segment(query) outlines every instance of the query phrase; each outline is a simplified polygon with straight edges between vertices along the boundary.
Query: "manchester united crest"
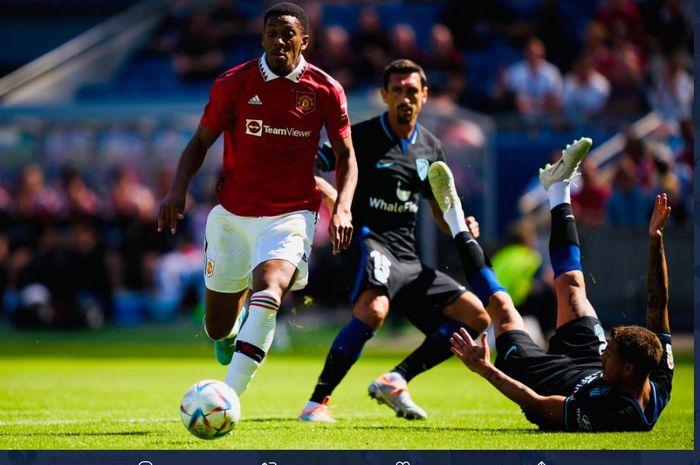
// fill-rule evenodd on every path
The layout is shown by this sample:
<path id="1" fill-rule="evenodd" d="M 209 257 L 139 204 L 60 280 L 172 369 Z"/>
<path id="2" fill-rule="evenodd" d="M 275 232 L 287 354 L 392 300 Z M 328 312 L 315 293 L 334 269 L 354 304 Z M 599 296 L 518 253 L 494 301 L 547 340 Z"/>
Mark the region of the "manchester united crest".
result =
<path id="1" fill-rule="evenodd" d="M 315 110 L 315 94 L 311 92 L 296 92 L 296 109 L 300 112 L 305 115 Z"/>

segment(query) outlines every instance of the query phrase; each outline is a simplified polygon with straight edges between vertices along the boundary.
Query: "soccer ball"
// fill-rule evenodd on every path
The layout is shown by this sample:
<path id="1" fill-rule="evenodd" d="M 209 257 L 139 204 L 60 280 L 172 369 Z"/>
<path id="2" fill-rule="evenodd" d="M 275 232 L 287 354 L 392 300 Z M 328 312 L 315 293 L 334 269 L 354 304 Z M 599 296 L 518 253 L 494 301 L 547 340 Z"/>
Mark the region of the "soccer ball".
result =
<path id="1" fill-rule="evenodd" d="M 223 382 L 214 380 L 203 380 L 190 387 L 183 397 L 180 408 L 181 419 L 187 430 L 195 436 L 202 439 L 215 439 L 229 434 L 239 421 L 240 415 L 240 401 L 235 391 Z"/>

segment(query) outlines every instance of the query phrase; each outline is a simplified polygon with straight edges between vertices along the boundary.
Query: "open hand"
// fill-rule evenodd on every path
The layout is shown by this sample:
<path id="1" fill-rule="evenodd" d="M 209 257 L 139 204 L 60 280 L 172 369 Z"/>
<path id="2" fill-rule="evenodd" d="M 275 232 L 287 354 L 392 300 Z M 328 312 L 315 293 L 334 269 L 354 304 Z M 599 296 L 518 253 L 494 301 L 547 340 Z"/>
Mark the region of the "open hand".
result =
<path id="1" fill-rule="evenodd" d="M 649 233 L 650 237 L 662 237 L 663 233 L 663 230 L 671 212 L 671 208 L 668 204 L 667 194 L 664 193 L 656 196 L 654 209 L 650 220 L 649 229 Z"/>
<path id="2" fill-rule="evenodd" d="M 454 332 L 450 341 L 452 346 L 451 351 L 471 370 L 481 375 L 490 364 L 490 353 L 487 341 L 487 333 L 485 332 L 479 336 L 479 344 L 476 343 L 464 328 L 460 328 L 460 333 Z"/>

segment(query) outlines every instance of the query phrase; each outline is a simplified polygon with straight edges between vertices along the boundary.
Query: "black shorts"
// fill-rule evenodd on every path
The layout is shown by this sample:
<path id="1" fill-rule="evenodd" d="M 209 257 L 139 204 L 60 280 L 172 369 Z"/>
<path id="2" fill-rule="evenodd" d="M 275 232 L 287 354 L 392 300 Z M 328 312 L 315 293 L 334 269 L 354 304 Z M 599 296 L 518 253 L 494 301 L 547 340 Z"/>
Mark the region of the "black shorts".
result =
<path id="1" fill-rule="evenodd" d="M 424 264 L 416 256 L 414 260 L 401 260 L 379 240 L 371 237 L 366 237 L 356 241 L 344 256 L 350 291 L 350 299 L 353 304 L 365 290 L 378 287 L 385 289 L 390 299 L 392 311 L 400 311 L 420 330 L 426 334 L 434 331 L 446 319 L 442 314 L 443 309 L 455 301 L 467 289 L 451 277 Z"/>
<path id="2" fill-rule="evenodd" d="M 496 341 L 497 356 L 495 364 L 498 368 L 511 377 L 523 383 L 541 395 L 571 395 L 577 383 L 585 377 L 602 369 L 600 354 L 605 346 L 605 337 L 599 319 L 591 317 L 583 317 L 574 320 L 558 328 L 550 340 L 548 353 L 539 347 L 526 332 L 518 330 L 509 331 L 500 335 Z"/>

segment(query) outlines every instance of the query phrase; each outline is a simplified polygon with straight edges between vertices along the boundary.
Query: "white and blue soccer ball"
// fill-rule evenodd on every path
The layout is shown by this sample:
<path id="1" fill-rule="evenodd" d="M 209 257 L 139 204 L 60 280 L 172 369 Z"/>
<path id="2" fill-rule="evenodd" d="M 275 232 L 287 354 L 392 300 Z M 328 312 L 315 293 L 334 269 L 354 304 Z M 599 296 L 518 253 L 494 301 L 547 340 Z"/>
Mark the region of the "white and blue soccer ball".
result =
<path id="1" fill-rule="evenodd" d="M 221 381 L 213 380 L 203 380 L 190 387 L 183 397 L 180 408 L 181 419 L 187 430 L 195 436 L 202 439 L 215 439 L 230 434 L 240 419 L 240 404 L 239 397 L 233 389 Z"/>

